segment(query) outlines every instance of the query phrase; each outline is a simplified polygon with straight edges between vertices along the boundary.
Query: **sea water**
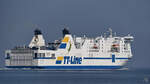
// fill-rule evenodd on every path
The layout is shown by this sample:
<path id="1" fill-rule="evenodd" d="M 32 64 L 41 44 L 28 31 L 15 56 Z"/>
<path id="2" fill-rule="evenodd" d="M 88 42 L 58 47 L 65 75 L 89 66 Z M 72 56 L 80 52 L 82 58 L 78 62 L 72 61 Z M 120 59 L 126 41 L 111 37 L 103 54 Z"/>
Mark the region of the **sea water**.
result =
<path id="1" fill-rule="evenodd" d="M 86 70 L 82 71 L 78 70 L 74 71 L 70 70 L 65 71 L 67 70 L 0 70 L 0 84 L 150 84 L 150 70 L 146 70 L 148 69 L 144 70 L 96 70 L 90 71 Z"/>

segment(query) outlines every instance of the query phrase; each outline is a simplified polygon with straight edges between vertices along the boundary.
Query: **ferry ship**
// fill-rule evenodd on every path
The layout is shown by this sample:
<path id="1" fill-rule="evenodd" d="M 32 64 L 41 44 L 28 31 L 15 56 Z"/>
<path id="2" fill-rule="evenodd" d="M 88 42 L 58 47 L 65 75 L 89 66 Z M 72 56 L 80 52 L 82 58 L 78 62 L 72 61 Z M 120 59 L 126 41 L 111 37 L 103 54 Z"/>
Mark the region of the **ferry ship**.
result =
<path id="1" fill-rule="evenodd" d="M 74 35 L 72 36 L 68 29 L 64 27 L 63 31 L 63 35 L 61 40 L 56 40 L 52 43 L 45 43 L 41 30 L 37 29 L 34 31 L 34 35 L 29 45 L 27 46 L 19 46 L 12 48 L 14 49 L 6 50 L 5 53 L 5 64 L 7 68 L 24 68 L 45 69 L 54 69 L 59 70 L 63 69 L 65 70 L 69 69 L 74 70 L 80 70 L 85 69 L 89 70 L 94 69 L 122 69 L 132 57 L 131 46 L 131 44 L 133 40 L 133 36 L 129 35 L 121 37 L 122 36 L 116 36 L 112 31 L 112 29 L 109 29 L 109 35 L 103 35 L 93 38 L 86 37 L 85 35 L 82 37 L 78 37 Z"/>

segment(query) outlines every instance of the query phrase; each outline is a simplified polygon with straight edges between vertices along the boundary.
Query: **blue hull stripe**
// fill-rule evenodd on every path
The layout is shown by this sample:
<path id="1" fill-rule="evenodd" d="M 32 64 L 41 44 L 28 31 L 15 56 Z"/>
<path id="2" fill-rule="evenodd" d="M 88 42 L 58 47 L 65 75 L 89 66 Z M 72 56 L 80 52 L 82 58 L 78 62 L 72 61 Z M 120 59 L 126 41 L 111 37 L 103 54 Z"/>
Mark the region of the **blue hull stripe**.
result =
<path id="1" fill-rule="evenodd" d="M 98 57 L 84 57 L 84 59 L 113 59 L 111 58 L 104 58 L 100 57 L 102 58 Z M 57 59 L 55 58 L 47 57 L 44 57 L 40 58 L 33 58 L 36 59 Z M 117 59 L 132 59 L 130 58 L 114 58 Z"/>
<path id="2" fill-rule="evenodd" d="M 84 59 L 111 59 L 113 58 L 108 58 L 96 57 L 84 57 Z M 117 58 L 117 57 L 114 59 L 132 59 L 130 58 Z"/>
<path id="3" fill-rule="evenodd" d="M 113 59 L 111 58 L 106 58 L 94 57 L 84 57 L 84 59 Z"/>
<path id="4" fill-rule="evenodd" d="M 117 59 L 132 59 L 130 58 L 114 58 Z"/>
<path id="5" fill-rule="evenodd" d="M 85 57 L 82 59 L 112 59 L 112 58 L 100 57 Z M 33 58 L 36 59 L 55 59 L 57 58 L 45 57 L 42 57 L 38 58 Z M 117 57 L 114 59 L 132 59 L 130 58 L 117 58 Z"/>
<path id="6" fill-rule="evenodd" d="M 35 68 L 48 69 L 119 69 L 123 67 L 124 66 L 5 66 L 8 68 Z"/>
<path id="7" fill-rule="evenodd" d="M 84 57 L 84 59 L 113 59 L 111 58 L 106 58 L 94 57 L 89 57 L 91 58 L 87 57 Z M 48 57 L 45 57 L 41 58 L 33 58 L 36 59 L 57 59 L 55 58 Z M 117 59 L 132 59 L 130 58 L 114 58 Z"/>

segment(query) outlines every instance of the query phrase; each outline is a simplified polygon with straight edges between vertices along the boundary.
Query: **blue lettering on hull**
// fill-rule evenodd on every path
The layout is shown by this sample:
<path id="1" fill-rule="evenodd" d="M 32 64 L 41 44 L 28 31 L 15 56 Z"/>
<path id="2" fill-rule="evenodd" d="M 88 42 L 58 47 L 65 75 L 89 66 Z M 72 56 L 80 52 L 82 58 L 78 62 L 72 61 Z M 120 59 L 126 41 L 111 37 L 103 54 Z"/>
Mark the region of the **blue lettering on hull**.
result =
<path id="1" fill-rule="evenodd" d="M 81 57 L 71 56 L 64 56 L 64 64 L 81 64 L 82 62 L 82 58 Z"/>

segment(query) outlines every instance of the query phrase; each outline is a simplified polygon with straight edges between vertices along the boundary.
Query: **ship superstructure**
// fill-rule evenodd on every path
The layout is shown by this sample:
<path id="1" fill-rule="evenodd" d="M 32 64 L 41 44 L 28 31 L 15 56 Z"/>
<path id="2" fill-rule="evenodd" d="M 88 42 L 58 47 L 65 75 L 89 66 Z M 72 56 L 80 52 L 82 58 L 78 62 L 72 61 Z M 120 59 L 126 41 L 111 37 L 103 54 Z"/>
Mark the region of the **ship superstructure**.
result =
<path id="1" fill-rule="evenodd" d="M 50 43 L 46 44 L 41 31 L 37 28 L 34 32 L 34 35 L 29 45 L 30 46 L 16 47 L 10 50 L 6 50 L 5 55 L 5 59 L 6 67 L 11 68 L 39 68 L 58 69 L 119 69 L 123 67 L 128 61 L 128 60 L 132 58 L 131 45 L 132 40 L 133 42 L 133 36 L 128 35 L 123 37 L 120 37 L 112 34 L 112 30 L 110 28 L 109 31 L 110 35 L 108 36 L 99 36 L 95 38 L 89 38 L 85 36 L 81 37 L 72 36 L 66 27 L 63 31 L 63 38 L 60 40 L 56 40 L 52 43 Z"/>

